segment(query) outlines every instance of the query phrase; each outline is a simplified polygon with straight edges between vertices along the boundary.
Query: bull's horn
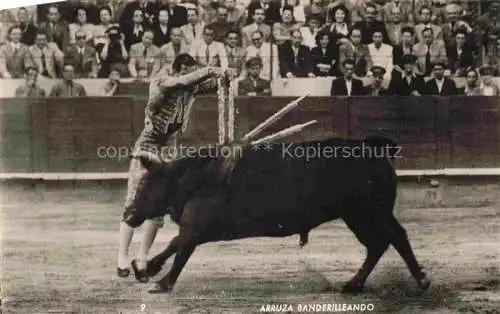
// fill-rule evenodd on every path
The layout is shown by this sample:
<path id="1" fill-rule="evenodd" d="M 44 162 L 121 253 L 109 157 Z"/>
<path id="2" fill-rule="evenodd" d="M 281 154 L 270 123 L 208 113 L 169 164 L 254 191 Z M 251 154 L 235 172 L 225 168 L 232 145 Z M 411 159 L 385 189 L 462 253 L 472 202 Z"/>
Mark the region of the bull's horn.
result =
<path id="1" fill-rule="evenodd" d="M 139 151 L 134 154 L 134 158 L 135 157 L 140 159 L 142 164 L 145 168 L 149 170 L 160 169 L 165 165 L 165 161 L 158 155 L 154 153 L 145 151 Z"/>
<path id="2" fill-rule="evenodd" d="M 277 112 L 268 118 L 266 120 L 251 131 L 246 134 L 242 139 L 243 142 L 248 141 L 260 133 L 265 129 L 296 107 L 297 107 L 298 103 L 310 94 L 310 92 L 307 92 L 306 94 L 289 103 Z"/>

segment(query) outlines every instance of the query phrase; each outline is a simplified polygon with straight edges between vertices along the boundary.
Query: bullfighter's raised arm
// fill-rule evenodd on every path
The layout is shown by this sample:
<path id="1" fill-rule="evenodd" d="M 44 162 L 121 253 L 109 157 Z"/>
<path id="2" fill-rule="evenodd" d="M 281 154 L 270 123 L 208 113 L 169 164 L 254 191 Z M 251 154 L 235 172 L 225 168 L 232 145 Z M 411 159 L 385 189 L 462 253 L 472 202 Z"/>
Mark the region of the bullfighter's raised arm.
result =
<path id="1" fill-rule="evenodd" d="M 212 78 L 222 73 L 222 70 L 220 68 L 210 67 L 204 67 L 190 73 L 178 76 L 173 76 L 161 74 L 157 77 L 157 81 L 156 84 L 162 89 L 166 89 L 180 87 L 186 87 L 201 83 L 207 79 Z"/>

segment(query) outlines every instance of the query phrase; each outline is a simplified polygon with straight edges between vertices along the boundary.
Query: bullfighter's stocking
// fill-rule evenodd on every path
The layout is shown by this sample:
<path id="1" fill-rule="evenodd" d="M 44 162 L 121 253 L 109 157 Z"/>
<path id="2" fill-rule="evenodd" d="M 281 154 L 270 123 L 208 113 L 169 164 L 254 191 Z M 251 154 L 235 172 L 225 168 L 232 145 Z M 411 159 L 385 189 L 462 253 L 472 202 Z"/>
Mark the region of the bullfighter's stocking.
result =
<path id="1" fill-rule="evenodd" d="M 118 268 L 124 269 L 129 267 L 128 254 L 130 244 L 134 233 L 134 229 L 128 225 L 123 220 L 120 224 L 119 248 L 118 257 Z"/>
<path id="2" fill-rule="evenodd" d="M 146 220 L 143 225 L 144 231 L 142 240 L 137 258 L 137 267 L 141 270 L 146 269 L 147 265 L 147 259 L 149 251 L 153 243 L 156 236 L 158 230 L 160 226 L 153 220 Z"/>

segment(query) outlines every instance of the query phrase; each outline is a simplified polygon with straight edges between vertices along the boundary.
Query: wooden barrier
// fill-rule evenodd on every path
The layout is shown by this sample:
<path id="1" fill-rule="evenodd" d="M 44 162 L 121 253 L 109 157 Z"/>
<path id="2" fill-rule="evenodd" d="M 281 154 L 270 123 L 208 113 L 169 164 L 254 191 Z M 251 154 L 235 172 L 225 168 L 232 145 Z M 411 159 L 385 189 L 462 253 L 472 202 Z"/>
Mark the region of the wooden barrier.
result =
<path id="1" fill-rule="evenodd" d="M 309 97 L 302 101 L 298 107 L 269 128 L 262 136 L 273 133 L 290 125 L 316 119 L 318 123 L 282 141 L 291 142 L 325 138 L 331 136 L 361 138 L 374 134 L 388 136 L 402 146 L 402 158 L 396 158 L 396 169 L 406 170 L 408 174 L 466 172 L 456 169 L 477 168 L 478 173 L 500 173 L 500 97 L 347 97 Z M 76 174 L 123 173 L 127 171 L 130 151 L 143 126 L 145 98 L 137 97 L 94 97 L 90 98 L 10 99 L 0 99 L 1 146 L 0 155 L 0 171 L 4 177 L 49 175 L 72 176 Z M 186 132 L 181 137 L 181 144 L 195 146 L 217 143 L 217 96 L 199 97 L 193 107 Z M 296 97 L 238 97 L 235 102 L 237 114 L 236 119 L 235 138 L 239 138 Z"/>

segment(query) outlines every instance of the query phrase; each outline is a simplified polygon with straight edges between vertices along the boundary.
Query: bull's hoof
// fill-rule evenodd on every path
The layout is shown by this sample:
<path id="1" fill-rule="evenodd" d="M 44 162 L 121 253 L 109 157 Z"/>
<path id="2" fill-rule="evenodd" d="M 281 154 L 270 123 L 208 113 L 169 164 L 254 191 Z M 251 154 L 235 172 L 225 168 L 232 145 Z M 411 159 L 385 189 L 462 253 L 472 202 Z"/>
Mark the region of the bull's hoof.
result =
<path id="1" fill-rule="evenodd" d="M 147 290 L 149 292 L 147 293 L 155 294 L 168 293 L 172 291 L 172 287 L 169 285 L 165 286 L 159 281 L 155 283 Z"/>
<path id="2" fill-rule="evenodd" d="M 342 291 L 342 293 L 359 293 L 363 292 L 364 288 L 364 286 L 363 284 L 356 281 L 349 281 L 343 286 Z"/>
<path id="3" fill-rule="evenodd" d="M 161 271 L 162 267 L 163 266 L 159 263 L 153 258 L 152 260 L 148 261 L 147 266 L 147 275 L 150 277 L 152 277 L 156 275 Z"/>
<path id="4" fill-rule="evenodd" d="M 124 278 L 128 277 L 130 273 L 130 269 L 128 268 L 122 268 L 124 269 L 117 267 L 117 275 L 122 278 Z"/>
<path id="5" fill-rule="evenodd" d="M 132 269 L 133 269 L 136 280 L 140 282 L 141 283 L 146 283 L 149 281 L 149 277 L 146 269 L 140 270 L 138 269 L 136 260 L 134 259 L 131 263 Z"/>
<path id="6" fill-rule="evenodd" d="M 431 281 L 426 277 L 428 276 L 424 276 L 424 277 L 419 280 L 418 279 L 418 284 L 419 288 L 423 291 L 425 291 L 430 287 L 431 283 Z"/>

